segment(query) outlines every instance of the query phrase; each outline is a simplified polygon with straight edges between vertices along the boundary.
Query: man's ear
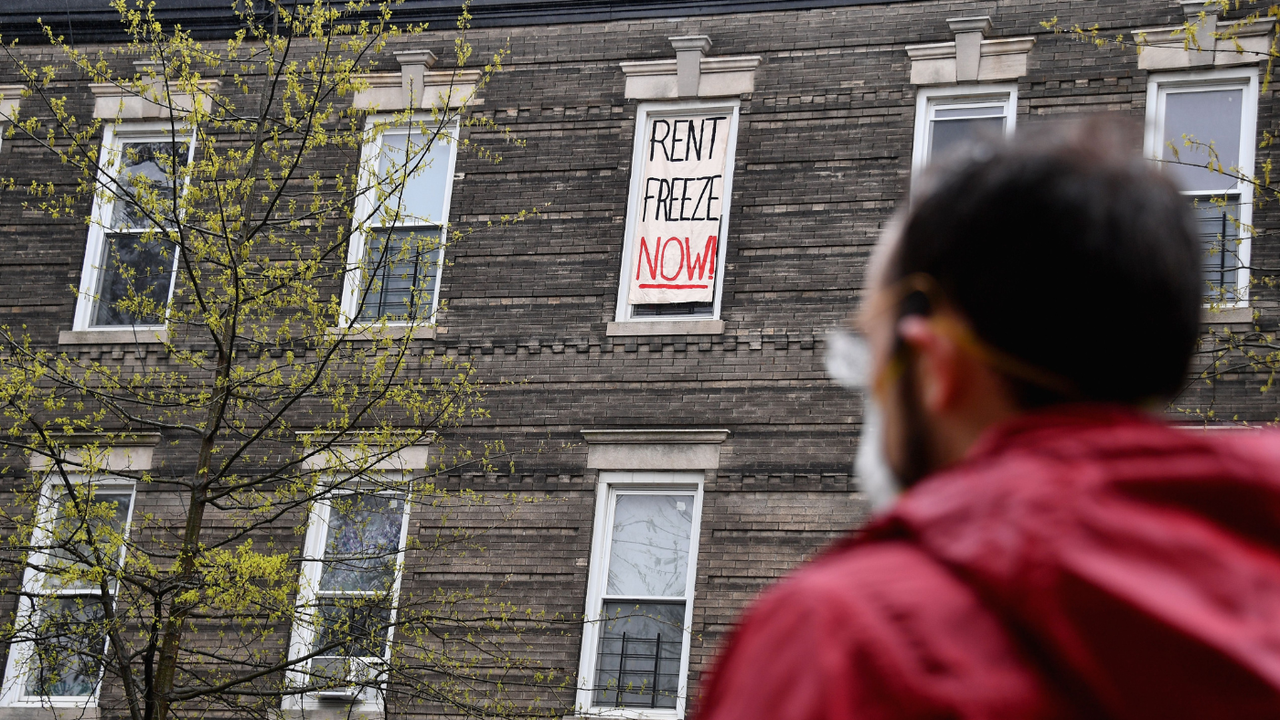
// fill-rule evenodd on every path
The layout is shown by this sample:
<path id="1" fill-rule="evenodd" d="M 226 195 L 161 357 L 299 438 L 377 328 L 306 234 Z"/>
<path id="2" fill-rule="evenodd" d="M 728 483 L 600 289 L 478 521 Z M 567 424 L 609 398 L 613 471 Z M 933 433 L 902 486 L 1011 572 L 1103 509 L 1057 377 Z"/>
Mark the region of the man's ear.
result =
<path id="1" fill-rule="evenodd" d="M 945 413 L 956 405 L 962 390 L 965 372 L 964 366 L 969 359 L 965 357 L 955 340 L 949 334 L 942 332 L 929 318 L 918 315 L 908 315 L 900 320 L 897 327 L 898 336 L 912 349 L 917 360 L 907 371 L 914 372 L 917 390 L 924 409 L 931 414 Z"/>

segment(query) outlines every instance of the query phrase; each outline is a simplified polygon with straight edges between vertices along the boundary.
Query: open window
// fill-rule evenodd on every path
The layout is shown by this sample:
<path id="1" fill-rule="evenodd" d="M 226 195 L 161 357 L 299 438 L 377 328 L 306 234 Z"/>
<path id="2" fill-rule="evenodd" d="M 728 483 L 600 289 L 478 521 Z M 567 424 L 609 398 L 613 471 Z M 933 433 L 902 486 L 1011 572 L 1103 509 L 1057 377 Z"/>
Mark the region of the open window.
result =
<path id="1" fill-rule="evenodd" d="M 292 658 L 310 657 L 294 674 L 294 684 L 310 689 L 303 702 L 343 701 L 375 709 L 380 708 L 386 664 L 389 660 L 408 522 L 408 503 L 402 493 L 374 491 L 341 492 L 314 505 L 308 529 L 298 603 L 299 609 L 291 646 Z"/>
<path id="2" fill-rule="evenodd" d="M 449 208 L 456 155 L 456 122 L 440 125 L 425 117 L 398 123 L 387 117 L 376 117 L 369 119 L 370 141 L 363 147 L 359 182 L 362 189 L 356 208 L 355 230 L 350 244 L 342 308 L 347 325 L 369 325 L 385 321 L 392 324 L 433 324 L 448 226 Z"/>
<path id="3" fill-rule="evenodd" d="M 96 705 L 108 649 L 108 622 L 106 610 L 114 603 L 118 582 L 116 576 L 123 563 L 134 501 L 134 486 L 130 481 L 110 479 L 93 480 L 74 476 L 68 485 L 60 477 L 47 483 L 37 508 L 37 521 L 15 622 L 14 642 L 10 645 L 0 706 L 89 707 Z"/>
<path id="4" fill-rule="evenodd" d="M 684 717 L 687 695 L 687 676 L 703 477 L 702 473 L 628 472 L 602 472 L 593 545 L 577 705 L 585 714 L 664 718 Z"/>
<path id="5" fill-rule="evenodd" d="M 191 163 L 195 147 L 195 131 L 173 134 L 166 123 L 138 123 L 106 126 L 99 159 L 100 168 L 74 324 L 76 330 L 163 328 L 173 291 L 179 252 L 170 235 L 180 217 L 179 202 L 187 166 Z"/>
<path id="6" fill-rule="evenodd" d="M 1152 75 L 1148 87 L 1146 135 L 1146 156 L 1159 161 L 1191 203 L 1204 249 L 1205 301 L 1226 306 L 1244 306 L 1248 298 L 1252 205 L 1258 72 L 1254 67 Z"/>
<path id="7" fill-rule="evenodd" d="M 913 157 L 913 170 L 917 174 L 933 162 L 944 161 L 949 157 L 962 154 L 966 148 L 984 140 L 1004 138 L 1013 135 L 1016 117 L 1016 85 L 980 85 L 980 86 L 924 88 L 918 92 Z"/>

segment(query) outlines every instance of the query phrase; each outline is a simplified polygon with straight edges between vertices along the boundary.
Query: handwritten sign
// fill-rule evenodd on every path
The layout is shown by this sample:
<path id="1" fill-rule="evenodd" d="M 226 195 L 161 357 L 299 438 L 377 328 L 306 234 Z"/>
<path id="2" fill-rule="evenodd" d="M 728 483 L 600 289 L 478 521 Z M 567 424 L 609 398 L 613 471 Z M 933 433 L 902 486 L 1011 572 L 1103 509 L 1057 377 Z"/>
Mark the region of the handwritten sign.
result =
<path id="1" fill-rule="evenodd" d="M 729 115 L 721 111 L 702 115 L 648 116 L 644 132 L 640 183 L 632 200 L 636 209 L 631 244 L 629 302 L 633 305 L 714 301 L 722 213 L 731 124 Z"/>

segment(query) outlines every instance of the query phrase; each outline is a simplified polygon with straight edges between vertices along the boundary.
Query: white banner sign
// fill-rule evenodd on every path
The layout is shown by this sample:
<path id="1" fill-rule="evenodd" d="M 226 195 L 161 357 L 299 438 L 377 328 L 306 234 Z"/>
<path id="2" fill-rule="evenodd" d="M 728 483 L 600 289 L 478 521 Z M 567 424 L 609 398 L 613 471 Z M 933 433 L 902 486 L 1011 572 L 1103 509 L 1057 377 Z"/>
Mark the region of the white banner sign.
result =
<path id="1" fill-rule="evenodd" d="M 700 302 L 713 302 L 719 250 L 724 193 L 731 124 L 730 115 L 722 110 L 701 115 L 648 116 L 643 140 L 640 182 L 632 202 L 635 208 L 630 261 L 631 274 L 628 300 L 631 305 Z"/>

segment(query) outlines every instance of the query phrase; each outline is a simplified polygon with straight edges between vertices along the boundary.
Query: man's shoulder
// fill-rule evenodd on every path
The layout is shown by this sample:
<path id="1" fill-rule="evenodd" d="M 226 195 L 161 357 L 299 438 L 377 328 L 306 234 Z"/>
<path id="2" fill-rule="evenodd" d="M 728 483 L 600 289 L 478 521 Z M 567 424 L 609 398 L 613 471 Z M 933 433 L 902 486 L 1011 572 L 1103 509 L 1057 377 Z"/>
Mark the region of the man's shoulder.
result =
<path id="1" fill-rule="evenodd" d="M 941 664 L 951 671 L 964 672 L 972 663 L 1005 665 L 1020 662 L 1020 654 L 999 617 L 990 610 L 973 588 L 936 559 L 910 542 L 889 541 L 842 546 L 804 567 L 761 598 L 761 605 L 785 612 L 791 608 L 804 608 L 842 629 L 829 636 L 891 653 L 904 673 L 935 674 Z"/>
<path id="2" fill-rule="evenodd" d="M 792 710 L 771 717 L 826 717 L 875 716 L 875 709 L 896 708 L 894 717 L 964 717 L 980 707 L 984 717 L 1042 717 L 1045 697 L 1040 681 L 1000 622 L 967 585 L 927 555 L 905 541 L 839 547 L 807 565 L 764 594 L 744 618 L 715 677 L 707 698 L 710 711 L 703 718 L 733 717 L 754 702 Z"/>

